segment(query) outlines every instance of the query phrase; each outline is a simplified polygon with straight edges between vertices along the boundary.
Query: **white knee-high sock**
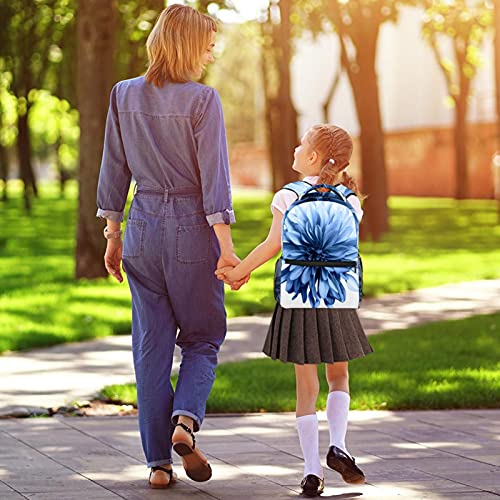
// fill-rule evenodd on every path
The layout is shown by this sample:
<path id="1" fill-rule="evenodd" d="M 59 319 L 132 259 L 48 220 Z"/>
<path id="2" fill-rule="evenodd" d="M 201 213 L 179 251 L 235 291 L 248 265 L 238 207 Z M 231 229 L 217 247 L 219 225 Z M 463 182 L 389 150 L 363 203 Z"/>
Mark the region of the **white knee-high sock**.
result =
<path id="1" fill-rule="evenodd" d="M 318 420 L 316 413 L 299 417 L 296 418 L 296 425 L 304 460 L 304 477 L 312 473 L 321 479 L 323 478 L 323 470 L 320 462 L 319 451 L 319 443 Z"/>
<path id="2" fill-rule="evenodd" d="M 330 446 L 335 446 L 348 453 L 345 444 L 345 439 L 347 430 L 350 399 L 350 395 L 343 391 L 334 391 L 329 393 L 327 400 L 327 405 L 326 410 L 329 427 L 330 439 Z"/>

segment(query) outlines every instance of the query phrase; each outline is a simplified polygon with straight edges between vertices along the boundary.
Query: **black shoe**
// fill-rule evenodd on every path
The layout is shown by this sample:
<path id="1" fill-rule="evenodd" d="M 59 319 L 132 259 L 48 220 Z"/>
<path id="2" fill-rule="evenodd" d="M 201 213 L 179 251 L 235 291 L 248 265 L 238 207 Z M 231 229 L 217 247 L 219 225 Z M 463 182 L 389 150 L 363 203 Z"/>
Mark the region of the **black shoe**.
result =
<path id="1" fill-rule="evenodd" d="M 328 467 L 340 473 L 345 482 L 351 484 L 363 484 L 365 481 L 365 475 L 355 463 L 355 459 L 351 457 L 341 449 L 335 446 L 330 446 L 326 459 Z"/>
<path id="2" fill-rule="evenodd" d="M 324 490 L 324 479 L 321 479 L 315 475 L 309 474 L 302 480 L 301 485 L 302 490 L 301 494 L 309 497 L 313 497 L 318 496 L 322 494 Z"/>

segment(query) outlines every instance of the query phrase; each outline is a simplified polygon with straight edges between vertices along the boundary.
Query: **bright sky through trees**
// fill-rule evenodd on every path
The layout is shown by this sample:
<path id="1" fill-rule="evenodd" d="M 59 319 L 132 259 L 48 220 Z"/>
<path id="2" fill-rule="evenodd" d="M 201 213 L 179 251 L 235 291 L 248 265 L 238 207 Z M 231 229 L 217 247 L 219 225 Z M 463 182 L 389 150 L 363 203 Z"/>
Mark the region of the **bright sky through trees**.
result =
<path id="1" fill-rule="evenodd" d="M 222 22 L 229 23 L 236 23 L 258 18 L 262 12 L 267 6 L 270 0 L 232 0 L 237 10 L 237 12 L 225 10 L 219 11 L 215 5 L 213 11 L 209 6 L 209 11 L 212 15 L 217 14 L 217 16 Z M 176 3 L 186 4 L 186 0 L 169 0 L 167 3 L 168 5 Z"/>

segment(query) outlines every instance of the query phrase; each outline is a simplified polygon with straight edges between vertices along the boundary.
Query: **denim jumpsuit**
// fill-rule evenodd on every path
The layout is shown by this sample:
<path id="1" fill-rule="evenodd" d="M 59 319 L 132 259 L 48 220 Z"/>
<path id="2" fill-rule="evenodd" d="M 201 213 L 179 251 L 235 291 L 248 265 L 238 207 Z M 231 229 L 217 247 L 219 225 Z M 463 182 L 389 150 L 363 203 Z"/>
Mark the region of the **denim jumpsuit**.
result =
<path id="1" fill-rule="evenodd" d="M 171 440 L 173 425 L 180 414 L 193 418 L 196 431 L 202 423 L 207 400 L 215 378 L 218 351 L 226 335 L 226 319 L 223 283 L 213 275 L 221 252 L 212 225 L 219 223 L 230 224 L 235 222 L 231 197 L 225 129 L 220 100 L 216 90 L 198 83 L 166 83 L 160 88 L 146 82 L 142 77 L 116 83 L 111 93 L 97 196 L 98 216 L 121 222 L 132 176 L 136 182 L 135 196 L 130 207 L 123 247 L 123 265 L 132 295 L 132 346 L 137 386 L 140 433 L 148 467 L 172 463 Z M 181 348 L 182 360 L 177 384 L 174 392 L 170 379 L 175 343 Z"/>

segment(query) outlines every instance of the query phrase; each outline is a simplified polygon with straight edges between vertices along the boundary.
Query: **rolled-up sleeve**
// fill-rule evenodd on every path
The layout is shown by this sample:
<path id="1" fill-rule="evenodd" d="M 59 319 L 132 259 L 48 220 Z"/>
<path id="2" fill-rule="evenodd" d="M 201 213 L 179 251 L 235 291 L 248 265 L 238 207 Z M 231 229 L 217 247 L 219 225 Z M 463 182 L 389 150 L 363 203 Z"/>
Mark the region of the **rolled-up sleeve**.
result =
<path id="1" fill-rule="evenodd" d="M 111 92 L 109 108 L 106 123 L 104 145 L 97 192 L 97 217 L 101 217 L 120 222 L 123 220 L 124 209 L 126 202 L 132 176 L 127 163 L 120 129 L 117 104 L 117 84 L 113 88 Z"/>
<path id="2" fill-rule="evenodd" d="M 235 222 L 235 217 L 232 204 L 226 134 L 221 102 L 217 92 L 209 87 L 200 102 L 198 113 L 195 118 L 194 130 L 197 150 L 197 157 L 200 175 L 203 197 L 203 205 L 207 220 L 210 226 L 221 223 L 226 224 L 231 224 Z"/>

